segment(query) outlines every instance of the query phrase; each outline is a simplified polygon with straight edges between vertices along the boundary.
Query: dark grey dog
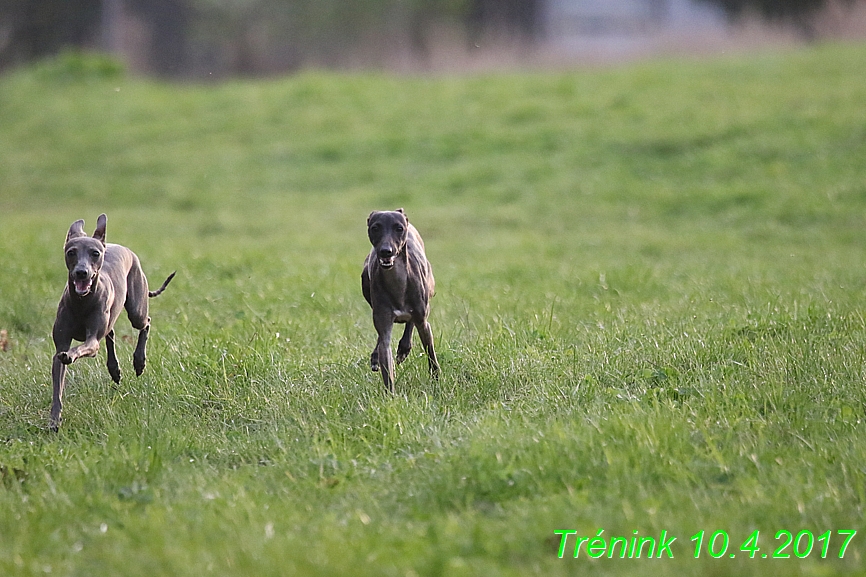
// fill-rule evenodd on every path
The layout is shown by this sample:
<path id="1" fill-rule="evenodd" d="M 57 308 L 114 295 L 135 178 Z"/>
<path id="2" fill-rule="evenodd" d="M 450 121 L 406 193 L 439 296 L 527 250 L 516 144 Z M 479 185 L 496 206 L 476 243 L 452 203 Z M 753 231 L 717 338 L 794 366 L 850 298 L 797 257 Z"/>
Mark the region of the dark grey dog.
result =
<path id="1" fill-rule="evenodd" d="M 401 363 L 410 353 L 413 327 L 417 328 L 428 359 L 429 370 L 433 378 L 438 378 L 439 368 L 434 349 L 432 331 L 427 320 L 429 313 L 429 301 L 434 293 L 434 279 L 431 266 L 426 257 L 423 242 L 417 230 L 408 220 L 402 208 L 395 211 L 374 211 L 369 216 L 367 222 L 369 240 L 373 246 L 365 261 L 361 278 L 363 295 L 372 308 L 373 323 L 378 334 L 377 344 L 371 355 L 371 369 L 376 372 L 381 368 L 383 381 L 389 391 L 394 392 L 394 365 L 390 344 L 393 323 L 405 323 L 406 327 L 398 345 L 396 363 Z"/>
<path id="2" fill-rule="evenodd" d="M 150 327 L 148 312 L 148 297 L 154 297 L 162 293 L 174 276 L 174 271 L 158 290 L 149 292 L 147 281 L 137 256 L 128 248 L 114 244 L 105 244 L 107 215 L 103 214 L 98 217 L 96 230 L 91 238 L 83 230 L 84 220 L 73 222 L 68 232 L 64 249 L 68 280 L 60 301 L 53 329 L 53 338 L 56 350 L 52 366 L 53 396 L 49 424 L 52 430 L 57 430 L 61 422 L 62 398 L 65 382 L 66 367 L 80 357 L 95 357 L 99 349 L 99 341 L 105 338 L 107 353 L 107 368 L 114 382 L 119 384 L 121 376 L 115 353 L 115 334 L 113 328 L 121 310 L 125 308 L 132 326 L 139 330 L 137 345 L 133 356 L 135 373 L 140 376 L 145 368 L 146 356 L 146 344 Z M 72 339 L 82 341 L 81 345 L 70 348 Z"/>

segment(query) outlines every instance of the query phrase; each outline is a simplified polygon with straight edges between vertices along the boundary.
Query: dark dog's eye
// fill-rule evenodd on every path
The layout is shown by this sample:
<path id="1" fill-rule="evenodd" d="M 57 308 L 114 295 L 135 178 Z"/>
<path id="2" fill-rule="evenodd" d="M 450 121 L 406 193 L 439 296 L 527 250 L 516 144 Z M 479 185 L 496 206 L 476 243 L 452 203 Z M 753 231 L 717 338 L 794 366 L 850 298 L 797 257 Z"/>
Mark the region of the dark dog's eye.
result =
<path id="1" fill-rule="evenodd" d="M 72 258 L 70 257 L 74 257 L 76 254 L 76 250 L 74 249 L 70 249 L 66 252 L 66 256 Z"/>
<path id="2" fill-rule="evenodd" d="M 401 233 L 404 231 L 404 227 L 401 225 L 396 225 L 395 228 L 396 232 Z"/>
<path id="3" fill-rule="evenodd" d="M 377 232 L 380 230 L 381 226 L 379 224 L 375 224 L 371 226 L 370 230 L 373 232 Z"/>
<path id="4" fill-rule="evenodd" d="M 93 258 L 97 258 L 100 256 L 100 252 L 95 250 L 91 252 L 91 254 Z"/>

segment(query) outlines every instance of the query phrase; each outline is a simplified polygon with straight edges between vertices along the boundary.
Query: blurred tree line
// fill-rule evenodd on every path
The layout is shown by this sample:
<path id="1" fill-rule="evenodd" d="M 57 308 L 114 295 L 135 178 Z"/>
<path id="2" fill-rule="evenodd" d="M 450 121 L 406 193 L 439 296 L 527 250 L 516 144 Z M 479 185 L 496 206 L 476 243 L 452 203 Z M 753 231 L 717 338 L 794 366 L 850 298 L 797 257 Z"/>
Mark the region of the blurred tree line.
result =
<path id="1" fill-rule="evenodd" d="M 378 62 L 402 49 L 423 63 L 436 33 L 446 27 L 459 31 L 468 47 L 490 38 L 531 43 L 543 35 L 543 0 L 0 0 L 0 69 L 52 55 L 65 48 L 97 49 L 116 54 L 137 70 L 161 75 L 252 74 L 286 71 L 306 65 L 360 65 Z M 768 18 L 808 24 L 808 17 L 823 6 L 826 0 L 696 0 L 721 6 L 734 19 L 749 11 Z"/>
<path id="2" fill-rule="evenodd" d="M 812 17 L 829 2 L 825 0 L 700 0 L 700 1 L 717 5 L 724 9 L 728 16 L 733 20 L 750 15 L 758 15 L 767 21 L 776 22 L 783 22 L 793 25 L 805 39 L 812 39 L 814 35 Z M 842 0 L 846 4 L 853 4 L 859 0 Z"/>
<path id="3" fill-rule="evenodd" d="M 289 70 L 305 65 L 353 65 L 378 61 L 395 50 L 406 49 L 423 60 L 437 26 L 456 26 L 465 32 L 467 43 L 493 31 L 530 41 L 537 37 L 540 0 L 85 0 L 0 0 L 0 69 L 52 55 L 67 47 L 102 50 L 118 55 L 135 69 L 160 75 L 255 74 Z"/>

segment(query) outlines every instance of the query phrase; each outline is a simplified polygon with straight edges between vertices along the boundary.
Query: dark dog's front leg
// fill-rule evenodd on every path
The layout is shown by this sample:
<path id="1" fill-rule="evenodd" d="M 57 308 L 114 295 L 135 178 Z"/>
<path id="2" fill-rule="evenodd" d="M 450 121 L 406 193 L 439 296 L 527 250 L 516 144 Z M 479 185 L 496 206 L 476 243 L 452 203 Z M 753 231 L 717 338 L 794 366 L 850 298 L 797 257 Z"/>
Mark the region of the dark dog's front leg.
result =
<path id="1" fill-rule="evenodd" d="M 49 426 L 53 431 L 57 431 L 60 425 L 62 408 L 62 397 L 65 385 L 66 366 L 81 357 L 94 357 L 99 351 L 99 341 L 90 336 L 83 344 L 68 350 L 59 350 L 68 348 L 71 341 L 56 343 L 57 351 L 53 359 L 52 368 L 53 396 L 50 414 Z"/>
<path id="2" fill-rule="evenodd" d="M 424 320 L 423 325 L 419 325 L 419 334 L 426 353 L 428 357 L 428 363 L 431 376 L 435 379 L 438 379 L 440 368 L 436 356 L 434 348 L 432 331 L 428 322 Z"/>
<path id="3" fill-rule="evenodd" d="M 137 376 L 141 376 L 145 368 L 146 360 L 146 346 L 149 334 L 150 324 L 148 323 L 144 328 L 140 330 L 135 351 L 133 357 L 134 370 L 135 370 Z"/>
<path id="4" fill-rule="evenodd" d="M 94 337 L 89 337 L 85 342 L 78 346 L 65 351 L 61 351 L 56 354 L 56 356 L 63 364 L 68 365 L 74 363 L 78 358 L 87 357 L 93 357 L 97 356 L 99 349 L 99 341 Z"/>
<path id="5" fill-rule="evenodd" d="M 378 320 L 374 317 L 374 324 L 378 334 L 378 338 L 376 348 L 373 354 L 376 355 L 384 384 L 387 390 L 394 393 L 394 363 L 390 345 L 390 341 L 392 329 L 392 321 Z"/>
<path id="6" fill-rule="evenodd" d="M 411 322 L 407 322 L 402 336 L 397 346 L 396 364 L 401 364 L 410 354 L 412 346 L 412 341 L 413 325 Z"/>
<path id="7" fill-rule="evenodd" d="M 52 431 L 57 432 L 61 423 L 62 401 L 62 397 L 65 385 L 65 377 L 67 364 L 62 361 L 60 355 L 60 351 L 54 355 L 52 366 L 53 395 L 50 412 L 49 427 Z"/>
<path id="8" fill-rule="evenodd" d="M 107 368 L 112 380 L 116 383 L 120 383 L 121 378 L 121 374 L 116 356 L 115 345 L 115 333 L 113 329 L 106 335 L 105 339 L 107 355 Z"/>
<path id="9" fill-rule="evenodd" d="M 62 399 L 65 386 L 65 379 L 68 362 L 68 351 L 72 341 L 69 332 L 63 329 L 68 325 L 67 319 L 61 315 L 62 307 L 53 329 L 52 336 L 55 347 L 55 354 L 52 360 L 52 369 L 51 369 L 53 389 L 52 402 L 50 411 L 49 426 L 50 430 L 57 432 L 61 423 Z"/>

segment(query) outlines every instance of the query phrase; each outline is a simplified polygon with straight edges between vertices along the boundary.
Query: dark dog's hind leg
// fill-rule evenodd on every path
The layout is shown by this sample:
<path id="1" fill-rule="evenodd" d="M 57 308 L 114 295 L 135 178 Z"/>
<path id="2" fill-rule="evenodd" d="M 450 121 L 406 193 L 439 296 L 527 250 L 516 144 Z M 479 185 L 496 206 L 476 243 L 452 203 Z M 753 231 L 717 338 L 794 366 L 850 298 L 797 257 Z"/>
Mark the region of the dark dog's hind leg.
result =
<path id="1" fill-rule="evenodd" d="M 116 383 L 120 383 L 121 377 L 121 373 L 116 356 L 115 345 L 115 333 L 113 329 L 105 337 L 107 356 L 107 368 L 112 380 Z"/>
<path id="2" fill-rule="evenodd" d="M 136 265 L 131 268 L 127 277 L 127 296 L 124 304 L 131 326 L 139 331 L 137 342 L 133 357 L 133 366 L 137 376 L 141 376 L 145 368 L 146 360 L 146 348 L 151 320 L 149 316 L 148 297 L 148 288 L 146 279 L 139 265 L 136 260 Z M 162 288 L 154 292 L 157 294 L 163 290 L 173 276 L 172 274 L 165 282 Z"/>
<path id="3" fill-rule="evenodd" d="M 410 354 L 412 346 L 412 341 L 413 325 L 411 322 L 407 322 L 402 336 L 398 344 L 397 353 L 395 360 L 396 364 L 401 364 Z"/>
<path id="4" fill-rule="evenodd" d="M 432 331 L 429 323 L 425 321 L 422 325 L 418 327 L 419 336 L 421 340 L 428 358 L 428 362 L 431 378 L 438 379 L 439 375 L 440 369 L 436 356 L 434 348 Z"/>
<path id="5" fill-rule="evenodd" d="M 150 328 L 150 322 L 146 326 L 140 330 L 135 351 L 133 357 L 133 365 L 137 376 L 141 376 L 145 368 L 146 360 L 146 345 Z"/>

